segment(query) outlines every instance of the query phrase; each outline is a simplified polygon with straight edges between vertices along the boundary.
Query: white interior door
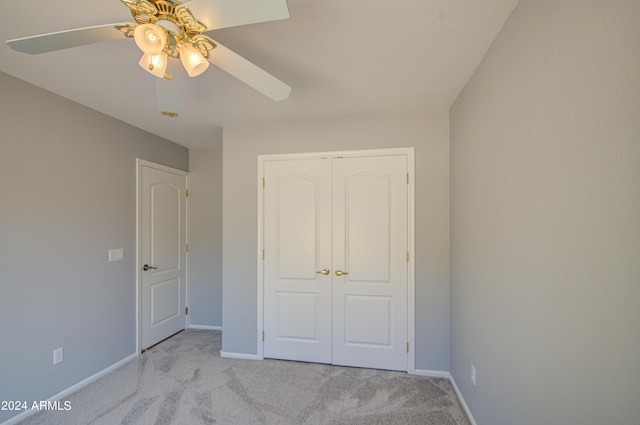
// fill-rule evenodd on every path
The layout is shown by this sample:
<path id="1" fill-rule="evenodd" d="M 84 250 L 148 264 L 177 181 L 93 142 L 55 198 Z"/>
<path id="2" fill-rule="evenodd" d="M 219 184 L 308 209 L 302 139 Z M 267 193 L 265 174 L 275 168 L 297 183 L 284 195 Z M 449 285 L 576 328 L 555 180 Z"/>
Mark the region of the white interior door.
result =
<path id="1" fill-rule="evenodd" d="M 153 164 L 139 162 L 139 194 L 140 209 L 139 213 L 140 239 L 139 247 L 140 285 L 140 335 L 141 349 L 145 349 L 186 328 L 186 200 L 187 178 L 185 173 Z"/>
<path id="2" fill-rule="evenodd" d="M 264 167 L 263 222 L 264 341 L 263 348 L 265 357 L 386 369 L 407 370 L 408 319 L 407 314 L 408 286 L 408 192 L 406 180 L 408 163 L 407 155 L 347 157 L 319 156 L 315 158 L 266 161 Z"/>
<path id="3" fill-rule="evenodd" d="M 313 159 L 268 162 L 265 166 L 264 203 L 264 302 L 265 356 L 273 358 L 331 363 L 331 258 L 330 254 L 331 232 L 331 181 L 329 160 Z"/>
<path id="4" fill-rule="evenodd" d="M 333 346 L 333 364 L 400 370 L 407 370 L 407 292 L 408 272 L 407 185 L 406 181 L 407 161 L 405 156 L 375 156 L 356 158 L 340 158 L 333 161 Z"/>

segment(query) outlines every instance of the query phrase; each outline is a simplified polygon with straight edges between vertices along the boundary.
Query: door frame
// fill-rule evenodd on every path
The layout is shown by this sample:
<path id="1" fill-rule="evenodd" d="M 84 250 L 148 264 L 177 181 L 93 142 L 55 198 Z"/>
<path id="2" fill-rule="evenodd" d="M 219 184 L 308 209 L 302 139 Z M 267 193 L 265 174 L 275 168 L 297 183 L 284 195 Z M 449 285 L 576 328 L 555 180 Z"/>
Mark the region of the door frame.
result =
<path id="1" fill-rule="evenodd" d="M 141 318 L 142 310 L 142 298 L 141 294 L 142 290 L 141 284 L 142 278 L 142 228 L 141 223 L 142 217 L 141 213 L 142 207 L 142 168 L 147 167 L 179 175 L 184 177 L 187 191 L 189 187 L 189 173 L 181 170 L 139 158 L 136 158 L 136 262 L 136 312 L 135 316 L 136 342 L 136 354 L 140 356 L 142 341 L 142 334 L 141 330 L 142 322 Z M 188 251 L 185 263 L 185 305 L 188 306 L 189 292 L 189 270 Z M 189 204 L 187 195 L 185 202 L 185 239 L 187 246 L 189 243 Z M 189 327 L 189 315 L 185 315 L 185 329 Z"/>
<path id="2" fill-rule="evenodd" d="M 400 148 L 320 152 L 280 154 L 258 155 L 257 208 L 257 249 L 256 253 L 257 265 L 257 359 L 264 360 L 264 343 L 263 339 L 264 321 L 264 264 L 262 253 L 264 246 L 263 234 L 264 230 L 264 193 L 263 188 L 265 163 L 271 161 L 339 157 L 356 157 L 402 155 L 407 156 L 408 174 L 409 172 L 407 199 L 408 205 L 408 246 L 409 252 L 407 292 L 407 335 L 409 346 L 408 354 L 407 373 L 415 374 L 415 222 L 415 156 L 413 147 Z"/>

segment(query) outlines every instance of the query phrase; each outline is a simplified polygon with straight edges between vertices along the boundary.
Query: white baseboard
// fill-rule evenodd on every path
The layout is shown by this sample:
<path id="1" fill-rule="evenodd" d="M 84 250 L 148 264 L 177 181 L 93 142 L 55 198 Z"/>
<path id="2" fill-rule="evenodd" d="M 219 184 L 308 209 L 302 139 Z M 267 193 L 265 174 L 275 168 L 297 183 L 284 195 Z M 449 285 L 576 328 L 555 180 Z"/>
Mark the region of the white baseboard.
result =
<path id="1" fill-rule="evenodd" d="M 188 328 L 190 329 L 209 330 L 222 331 L 222 326 L 215 326 L 203 325 L 199 325 L 189 324 Z"/>
<path id="2" fill-rule="evenodd" d="M 444 378 L 448 379 L 451 383 L 458 398 L 469 420 L 472 425 L 477 425 L 472 415 L 470 410 L 463 397 L 452 375 L 447 371 L 427 370 L 419 369 L 415 369 L 414 374 L 420 376 L 430 377 L 437 378 Z"/>
<path id="3" fill-rule="evenodd" d="M 459 389 L 455 381 L 451 375 L 450 374 L 449 379 L 463 408 L 468 418 L 472 425 L 477 425 L 474 418 Z"/>
<path id="4" fill-rule="evenodd" d="M 244 359 L 247 360 L 259 360 L 259 358 L 257 354 L 235 353 L 220 351 L 220 356 L 224 358 Z"/>
<path id="5" fill-rule="evenodd" d="M 451 376 L 449 372 L 448 371 L 430 370 L 419 369 L 415 369 L 413 373 L 415 375 L 428 377 L 439 378 L 445 378 L 451 380 Z"/>
<path id="6" fill-rule="evenodd" d="M 54 402 L 62 399 L 97 380 L 107 374 L 123 366 L 130 361 L 138 357 L 138 353 L 134 353 L 87 378 L 73 385 L 49 398 L 46 402 Z M 2 423 L 0 425 L 14 425 L 24 420 L 28 417 L 38 412 L 38 410 L 29 410 L 17 415 Z"/>

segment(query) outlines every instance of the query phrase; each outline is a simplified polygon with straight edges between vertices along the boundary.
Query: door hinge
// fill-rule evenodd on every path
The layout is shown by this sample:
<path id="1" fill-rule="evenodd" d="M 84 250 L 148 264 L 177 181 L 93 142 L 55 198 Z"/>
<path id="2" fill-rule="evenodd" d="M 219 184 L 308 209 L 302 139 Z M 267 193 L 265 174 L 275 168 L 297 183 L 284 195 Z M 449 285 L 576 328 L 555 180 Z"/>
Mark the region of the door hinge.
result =
<path id="1" fill-rule="evenodd" d="M 409 342 L 407 342 L 406 345 L 406 352 L 409 353 Z"/>
<path id="2" fill-rule="evenodd" d="M 189 245 L 187 244 L 185 244 L 185 252 L 188 253 L 189 251 Z"/>
<path id="3" fill-rule="evenodd" d="M 406 262 L 408 263 L 410 260 L 410 255 L 409 251 L 407 251 L 406 256 Z"/>
<path id="4" fill-rule="evenodd" d="M 409 174 L 407 171 L 406 176 L 406 183 L 409 184 Z"/>
<path id="5" fill-rule="evenodd" d="M 189 308 L 187 307 L 185 307 L 185 315 L 188 315 L 189 313 Z"/>
<path id="6" fill-rule="evenodd" d="M 265 339 L 265 333 L 266 332 L 262 331 L 262 339 L 263 343 Z"/>
<path id="7" fill-rule="evenodd" d="M 265 251 L 263 248 L 262 253 L 262 258 L 264 261 L 265 257 Z"/>
<path id="8" fill-rule="evenodd" d="M 189 189 L 185 190 L 185 197 L 188 197 L 189 195 L 189 190 L 187 190 Z"/>
<path id="9" fill-rule="evenodd" d="M 264 189 L 265 185 L 265 179 L 263 176 L 262 181 L 262 186 Z"/>

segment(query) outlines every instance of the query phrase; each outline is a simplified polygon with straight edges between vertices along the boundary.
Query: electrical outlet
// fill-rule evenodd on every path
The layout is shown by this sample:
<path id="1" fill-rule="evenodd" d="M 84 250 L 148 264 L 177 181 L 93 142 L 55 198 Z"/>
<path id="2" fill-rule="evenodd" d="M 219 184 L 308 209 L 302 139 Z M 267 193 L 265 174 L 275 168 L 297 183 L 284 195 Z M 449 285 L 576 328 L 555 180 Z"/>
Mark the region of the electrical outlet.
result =
<path id="1" fill-rule="evenodd" d="M 53 352 L 53 364 L 55 365 L 62 362 L 64 358 L 63 347 L 62 347 L 55 349 Z"/>
<path id="2" fill-rule="evenodd" d="M 471 366 L 471 381 L 474 387 L 476 386 L 476 369 L 474 365 L 472 363 Z"/>

